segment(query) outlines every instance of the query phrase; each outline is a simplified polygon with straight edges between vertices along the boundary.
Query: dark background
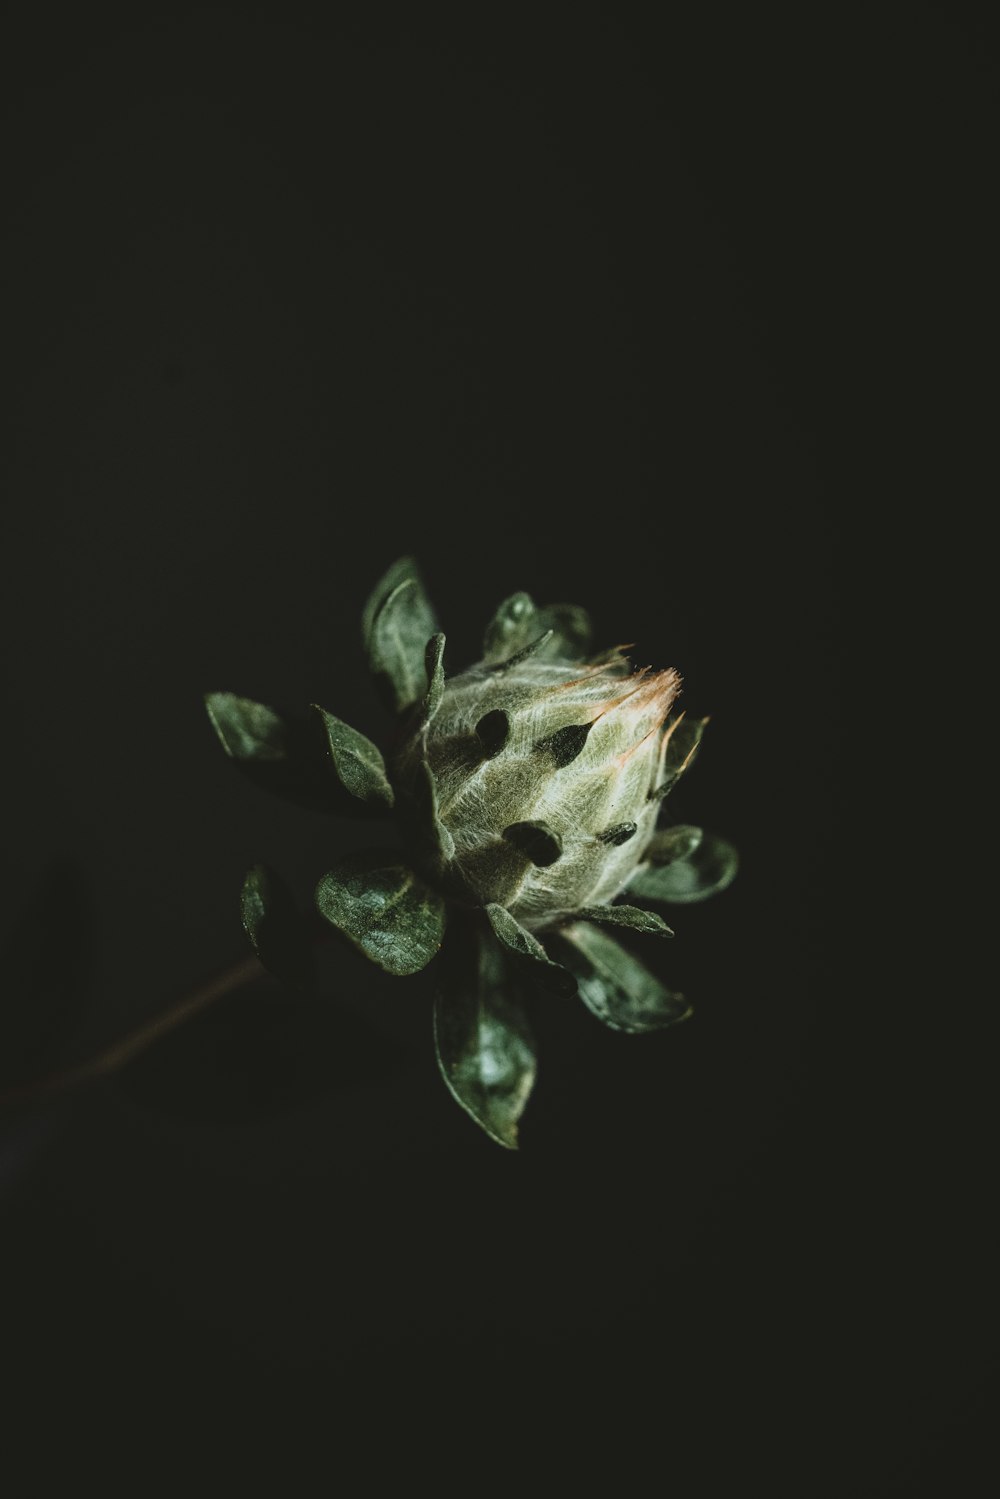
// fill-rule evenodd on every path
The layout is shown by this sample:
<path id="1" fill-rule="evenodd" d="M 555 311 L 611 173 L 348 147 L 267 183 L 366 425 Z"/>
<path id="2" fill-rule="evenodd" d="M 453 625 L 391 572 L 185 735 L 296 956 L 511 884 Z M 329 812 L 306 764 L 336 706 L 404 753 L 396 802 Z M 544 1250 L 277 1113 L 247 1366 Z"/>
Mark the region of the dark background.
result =
<path id="1" fill-rule="evenodd" d="M 737 842 L 743 870 L 728 893 L 675 914 L 676 941 L 648 960 L 696 1003 L 690 1025 L 642 1041 L 606 1033 L 581 1007 L 539 1002 L 540 1073 L 516 1155 L 486 1141 L 445 1094 L 431 1047 L 429 982 L 391 980 L 341 953 L 327 1001 L 295 1005 L 266 982 L 219 1005 L 93 1095 L 5 1127 L 4 1359 L 23 1408 L 41 1422 L 35 1461 L 79 1441 L 137 1453 L 134 1480 L 210 1436 L 231 1478 L 266 1445 L 282 1454 L 281 1492 L 300 1492 L 304 1463 L 333 1485 L 360 1452 L 373 1485 L 435 1474 L 471 1490 L 492 1477 L 552 1487 L 606 1471 L 620 1493 L 654 1480 L 682 1495 L 758 1487 L 803 1494 L 979 1493 L 991 1359 L 979 1217 L 946 1143 L 963 1086 L 946 1067 L 926 1083 L 897 1037 L 900 978 L 861 899 L 867 876 L 852 784 L 877 757 L 878 731 L 858 706 L 886 620 L 867 609 L 868 558 L 905 551 L 908 495 L 899 467 L 923 370 L 962 322 L 963 269 L 985 213 L 977 158 L 996 85 L 992 38 L 955 8 L 754 7 L 398 10 L 292 6 L 48 10 L 5 23 L 3 622 L 7 810 L 0 873 L 10 938 L 35 919 L 44 1004 L 8 1003 L 5 1081 L 14 1082 L 123 1033 L 244 952 L 236 892 L 249 863 L 273 862 L 305 901 L 327 862 L 368 835 L 265 798 L 226 764 L 200 706 L 205 689 L 231 689 L 292 710 L 317 700 L 377 738 L 386 726 L 362 666 L 357 618 L 370 586 L 397 555 L 417 555 L 448 635 L 452 670 L 474 660 L 491 609 L 515 588 L 588 606 L 601 644 L 631 641 L 636 662 L 679 667 L 688 709 L 713 717 L 701 757 L 670 809 Z"/>

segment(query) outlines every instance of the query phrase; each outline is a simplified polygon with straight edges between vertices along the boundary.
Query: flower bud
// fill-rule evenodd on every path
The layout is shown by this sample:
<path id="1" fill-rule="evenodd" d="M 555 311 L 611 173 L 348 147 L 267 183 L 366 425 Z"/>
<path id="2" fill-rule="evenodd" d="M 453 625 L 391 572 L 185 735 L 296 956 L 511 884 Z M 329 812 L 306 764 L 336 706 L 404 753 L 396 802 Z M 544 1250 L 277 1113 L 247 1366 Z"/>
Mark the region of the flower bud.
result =
<path id="1" fill-rule="evenodd" d="M 450 855 L 443 877 L 454 896 L 474 904 L 499 903 L 529 930 L 539 930 L 575 910 L 611 901 L 623 888 L 642 859 L 657 821 L 665 746 L 673 726 L 665 722 L 681 686 L 677 671 L 633 670 L 620 650 L 587 664 L 539 659 L 531 651 L 498 666 L 483 662 L 448 680 L 431 720 L 411 735 L 398 760 L 397 777 L 403 787 L 428 766 L 436 794 L 436 812 Z"/>

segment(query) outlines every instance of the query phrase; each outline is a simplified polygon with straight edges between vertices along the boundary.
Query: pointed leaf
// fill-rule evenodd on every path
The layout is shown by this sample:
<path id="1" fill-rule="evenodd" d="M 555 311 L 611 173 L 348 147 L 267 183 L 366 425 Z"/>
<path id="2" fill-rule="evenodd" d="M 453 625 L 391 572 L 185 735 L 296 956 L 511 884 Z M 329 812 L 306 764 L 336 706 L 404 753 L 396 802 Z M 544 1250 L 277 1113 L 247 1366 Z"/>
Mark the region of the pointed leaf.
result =
<path id="1" fill-rule="evenodd" d="M 662 799 L 671 791 L 681 776 L 692 764 L 701 741 L 705 728 L 709 721 L 708 717 L 693 719 L 683 713 L 671 726 L 666 740 L 660 780 L 654 795 Z"/>
<path id="2" fill-rule="evenodd" d="M 437 632 L 437 622 L 415 563 L 407 558 L 399 561 L 385 574 L 366 604 L 363 621 L 364 642 L 370 668 L 380 681 L 391 707 L 401 713 L 420 700 L 426 689 L 425 652 L 428 640 Z"/>
<path id="3" fill-rule="evenodd" d="M 506 672 L 530 658 L 534 657 L 541 659 L 544 655 L 545 649 L 551 642 L 553 631 L 547 630 L 531 640 L 519 650 L 496 665 L 493 669 L 499 674 Z"/>
<path id="4" fill-rule="evenodd" d="M 690 856 L 702 841 L 703 833 L 701 828 L 692 825 L 678 824 L 655 832 L 645 852 L 645 860 L 654 865 L 665 865 Z"/>
<path id="5" fill-rule="evenodd" d="M 269 706 L 229 692 L 205 693 L 204 701 L 211 722 L 226 753 L 237 761 L 260 761 L 271 762 L 284 759 L 287 752 L 287 728 L 283 719 Z"/>
<path id="6" fill-rule="evenodd" d="M 425 666 L 428 685 L 421 712 L 421 721 L 424 726 L 428 725 L 436 714 L 444 693 L 445 679 L 443 660 L 446 638 L 443 633 L 437 633 L 427 643 L 425 654 Z"/>
<path id="7" fill-rule="evenodd" d="M 285 881 L 273 869 L 259 863 L 247 873 L 241 890 L 241 914 L 244 927 L 263 966 L 280 979 L 298 988 L 309 989 L 315 981 L 315 966 L 312 945 L 306 924 Z"/>
<path id="8" fill-rule="evenodd" d="M 700 843 L 689 856 L 664 866 L 640 865 L 628 884 L 629 895 L 671 904 L 688 904 L 703 900 L 727 888 L 737 874 L 739 859 L 737 851 L 727 840 L 705 833 Z"/>
<path id="9" fill-rule="evenodd" d="M 683 996 L 668 990 L 648 969 L 601 929 L 585 923 L 561 929 L 567 964 L 577 976 L 580 995 L 593 1014 L 611 1029 L 636 1034 L 659 1029 L 687 1018 L 690 1008 Z"/>
<path id="10" fill-rule="evenodd" d="M 319 714 L 326 734 L 334 769 L 342 785 L 352 796 L 381 810 L 389 811 L 394 806 L 394 794 L 388 779 L 384 760 L 380 751 L 371 740 L 315 703 L 312 708 Z"/>
<path id="11" fill-rule="evenodd" d="M 494 902 L 485 906 L 486 913 L 495 934 L 505 950 L 524 965 L 540 984 L 557 993 L 568 995 L 575 992 L 576 985 L 571 973 L 563 966 L 552 961 L 539 940 L 522 926 L 505 908 Z"/>
<path id="12" fill-rule="evenodd" d="M 411 869 L 393 860 L 389 852 L 375 851 L 346 856 L 320 880 L 316 892 L 316 903 L 321 915 L 386 971 L 401 976 L 417 972 L 428 964 L 441 946 L 445 925 L 445 905 L 442 897 L 423 882 Z"/>
<path id="13" fill-rule="evenodd" d="M 598 905 L 579 909 L 572 913 L 572 921 L 583 920 L 630 929 L 646 935 L 674 936 L 673 930 L 655 913 L 630 905 Z"/>
<path id="14" fill-rule="evenodd" d="M 445 981 L 435 1000 L 434 1015 L 435 1052 L 441 1073 L 455 1100 L 496 1143 L 514 1150 L 518 1145 L 518 1124 L 532 1090 L 536 1075 L 535 1044 L 503 954 L 494 942 L 485 940 L 478 943 L 477 961 L 457 970 L 451 965 L 445 969 Z"/>

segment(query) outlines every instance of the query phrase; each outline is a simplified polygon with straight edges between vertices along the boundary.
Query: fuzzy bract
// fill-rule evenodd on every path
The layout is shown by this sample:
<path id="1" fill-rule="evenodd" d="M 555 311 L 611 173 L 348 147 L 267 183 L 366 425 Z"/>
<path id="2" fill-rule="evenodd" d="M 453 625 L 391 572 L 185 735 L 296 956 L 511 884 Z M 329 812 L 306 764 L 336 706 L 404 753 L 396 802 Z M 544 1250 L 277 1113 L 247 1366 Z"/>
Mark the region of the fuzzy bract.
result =
<path id="1" fill-rule="evenodd" d="M 577 909 L 612 901 L 641 862 L 657 824 L 667 748 L 679 720 L 665 721 L 681 687 L 676 670 L 632 672 L 624 655 L 617 651 L 591 664 L 525 659 L 507 667 L 481 663 L 448 680 L 433 718 L 410 736 L 394 767 L 397 781 L 404 789 L 424 760 L 434 780 L 438 817 L 445 831 L 448 856 L 438 872 L 454 895 L 474 904 L 500 903 L 529 930 L 541 931 Z"/>

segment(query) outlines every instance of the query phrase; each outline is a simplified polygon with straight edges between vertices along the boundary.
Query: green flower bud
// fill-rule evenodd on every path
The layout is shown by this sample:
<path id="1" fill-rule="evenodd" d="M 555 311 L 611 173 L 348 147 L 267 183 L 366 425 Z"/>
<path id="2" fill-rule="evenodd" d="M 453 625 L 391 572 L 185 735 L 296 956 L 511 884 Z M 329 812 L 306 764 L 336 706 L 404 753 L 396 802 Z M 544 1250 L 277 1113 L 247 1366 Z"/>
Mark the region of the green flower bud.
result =
<path id="1" fill-rule="evenodd" d="M 544 659 L 545 650 L 530 647 L 499 665 L 486 660 L 447 680 L 431 712 L 407 738 L 396 761 L 394 779 L 404 796 L 415 796 L 430 772 L 441 834 L 436 868 L 421 854 L 424 871 L 459 900 L 475 905 L 502 904 L 527 930 L 542 930 L 580 909 L 608 903 L 621 893 L 644 857 L 656 825 L 668 746 L 679 719 L 666 721 L 681 687 L 677 671 L 633 670 L 618 648 L 589 663 Z"/>
<path id="2" fill-rule="evenodd" d="M 621 646 L 590 658 L 590 619 L 581 607 L 561 602 L 538 608 L 525 592 L 504 599 L 486 627 L 480 662 L 450 679 L 444 670 L 445 641 L 413 558 L 402 557 L 383 574 L 364 607 L 361 638 L 378 688 L 397 720 L 394 752 L 387 759 L 377 745 L 334 713 L 313 704 L 326 743 L 322 777 L 315 776 L 314 736 L 261 703 L 226 692 L 206 695 L 208 714 L 227 754 L 260 783 L 330 811 L 334 787 L 360 816 L 392 816 L 405 847 L 356 850 L 336 859 L 316 885 L 315 902 L 321 917 L 385 971 L 401 977 L 418 973 L 436 960 L 447 933 L 455 929 L 437 966 L 434 1018 L 435 1051 L 441 1075 L 455 1100 L 499 1145 L 517 1147 L 519 1121 L 534 1085 L 536 1054 L 526 989 L 532 986 L 563 996 L 575 993 L 598 1021 L 623 1034 L 641 1034 L 677 1024 L 690 1014 L 690 1005 L 616 940 L 614 932 L 670 938 L 672 930 L 660 916 L 631 901 L 688 905 L 728 888 L 738 869 L 738 851 L 724 839 L 687 823 L 656 827 L 665 797 L 692 761 L 707 721 L 672 713 L 681 685 L 677 670 L 633 669 Z M 310 983 L 313 970 L 304 925 L 275 873 L 256 865 L 243 884 L 242 920 L 262 961 L 287 982 Z"/>

